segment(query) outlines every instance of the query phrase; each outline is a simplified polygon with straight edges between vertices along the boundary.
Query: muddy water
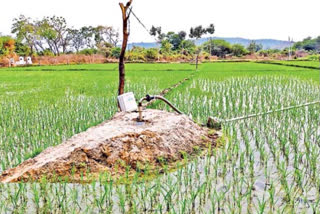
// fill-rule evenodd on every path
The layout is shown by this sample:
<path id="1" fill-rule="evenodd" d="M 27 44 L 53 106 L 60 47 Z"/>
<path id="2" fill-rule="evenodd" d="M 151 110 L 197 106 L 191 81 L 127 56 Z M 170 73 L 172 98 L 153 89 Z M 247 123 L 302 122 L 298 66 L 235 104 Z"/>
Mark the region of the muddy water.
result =
<path id="1" fill-rule="evenodd" d="M 319 210 L 319 199 L 320 179 L 319 175 L 320 159 L 320 105 L 308 107 L 224 125 L 224 130 L 228 138 L 226 145 L 214 151 L 212 156 L 201 158 L 174 172 L 160 175 L 147 182 L 137 182 L 133 179 L 131 184 L 125 185 L 113 185 L 109 183 L 94 183 L 89 185 L 49 184 L 42 187 L 39 183 L 34 187 L 30 184 L 18 195 L 16 204 L 13 199 L 20 188 L 17 184 L 0 186 L 0 212 L 7 208 L 7 212 L 18 209 L 26 202 L 28 212 L 47 209 L 57 210 L 57 212 L 72 211 L 83 213 L 89 212 L 96 213 L 102 212 L 125 213 L 131 211 L 135 213 L 207 213 L 260 213 L 315 213 Z M 271 92 L 257 101 L 259 111 L 268 110 L 270 106 L 280 107 L 289 105 L 293 98 L 299 103 L 318 96 L 309 84 L 301 84 L 281 87 L 279 82 L 267 82 L 266 90 L 259 89 L 257 93 L 255 88 L 246 88 L 246 81 L 235 83 L 248 90 L 247 95 L 237 95 L 237 88 L 228 91 L 224 89 L 232 88 L 229 83 L 215 84 L 206 84 L 225 96 L 231 96 L 234 92 L 239 98 L 230 104 L 230 99 L 211 98 L 212 106 L 218 109 L 225 109 L 227 113 L 220 111 L 222 119 L 253 112 L 250 106 L 244 103 L 251 103 L 265 91 Z M 190 100 L 197 105 L 204 102 L 198 97 L 184 95 L 177 98 L 177 102 L 185 103 Z M 211 112 L 207 109 L 198 109 L 191 105 L 185 107 L 196 112 Z M 40 196 L 40 203 L 35 202 L 36 195 Z M 238 108 L 245 109 L 239 113 Z M 273 97 L 279 93 L 284 95 Z M 261 87 L 264 83 L 258 82 Z M 288 98 L 283 96 L 288 93 Z"/>

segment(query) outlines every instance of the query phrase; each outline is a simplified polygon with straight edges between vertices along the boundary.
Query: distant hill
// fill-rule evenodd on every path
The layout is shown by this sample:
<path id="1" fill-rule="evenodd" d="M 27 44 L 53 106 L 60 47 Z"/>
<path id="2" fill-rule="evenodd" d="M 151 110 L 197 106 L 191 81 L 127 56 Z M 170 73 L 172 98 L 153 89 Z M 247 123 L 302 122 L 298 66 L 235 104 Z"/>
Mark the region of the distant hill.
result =
<path id="1" fill-rule="evenodd" d="M 272 39 L 262 39 L 254 40 L 242 38 L 233 37 L 227 38 L 229 37 L 213 37 L 212 39 L 216 40 L 218 39 L 222 39 L 232 44 L 240 44 L 245 46 L 246 47 L 251 43 L 249 42 L 254 41 L 258 44 L 262 44 L 263 45 L 263 49 L 283 49 L 287 47 L 289 47 L 290 43 L 287 41 L 278 40 Z M 152 48 L 157 47 L 160 45 L 156 43 L 146 43 L 142 42 L 140 43 L 130 43 L 128 46 L 129 50 L 130 49 L 134 46 L 148 48 Z M 209 40 L 209 38 L 201 38 L 203 39 L 199 39 L 196 43 L 198 45 L 203 43 Z"/>
<path id="2" fill-rule="evenodd" d="M 155 43 L 147 43 L 141 42 L 139 43 L 130 43 L 128 44 L 128 48 L 131 49 L 134 47 L 139 47 L 148 48 L 152 48 L 159 47 L 159 44 Z"/>

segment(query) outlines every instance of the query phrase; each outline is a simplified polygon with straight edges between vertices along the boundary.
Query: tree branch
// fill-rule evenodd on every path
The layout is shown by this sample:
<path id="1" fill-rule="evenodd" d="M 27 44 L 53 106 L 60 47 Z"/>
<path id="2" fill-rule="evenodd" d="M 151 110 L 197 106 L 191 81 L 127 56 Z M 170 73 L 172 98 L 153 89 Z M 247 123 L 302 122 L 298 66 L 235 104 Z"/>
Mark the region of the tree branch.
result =
<path id="1" fill-rule="evenodd" d="M 128 14 L 127 11 L 130 7 L 132 3 L 132 0 L 129 0 L 126 5 L 125 7 L 123 3 L 119 3 L 122 12 L 123 24 L 123 37 L 122 46 L 119 59 L 119 82 L 118 95 L 120 95 L 124 93 L 125 77 L 125 61 L 124 63 L 125 58 L 125 54 L 128 41 L 129 34 L 128 29 L 128 20 L 130 16 L 131 12 L 131 9 Z M 119 107 L 119 102 L 118 105 Z"/>

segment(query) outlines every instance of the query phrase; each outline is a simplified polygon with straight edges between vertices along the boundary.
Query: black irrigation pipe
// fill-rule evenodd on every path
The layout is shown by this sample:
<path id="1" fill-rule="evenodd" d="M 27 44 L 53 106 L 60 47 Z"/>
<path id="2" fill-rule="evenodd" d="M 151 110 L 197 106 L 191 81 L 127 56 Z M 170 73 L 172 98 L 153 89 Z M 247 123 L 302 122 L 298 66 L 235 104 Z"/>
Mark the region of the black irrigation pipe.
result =
<path id="1" fill-rule="evenodd" d="M 275 110 L 270 110 L 266 112 L 248 115 L 229 119 L 223 120 L 216 119 L 218 120 L 217 122 L 215 118 L 209 117 L 208 124 L 211 118 L 212 120 L 219 124 L 217 125 L 224 123 L 234 122 L 236 121 L 248 119 L 271 114 L 290 110 L 309 106 L 311 105 L 320 104 L 320 100 L 316 101 L 298 105 L 294 106 L 291 106 Z M 164 90 L 160 93 L 161 96 L 165 96 L 173 90 L 185 83 L 185 82 L 190 80 L 199 72 L 194 72 L 187 78 L 186 78 L 172 86 Z M 255 63 L 269 64 L 273 64 L 287 66 L 298 67 L 316 69 L 316 70 L 320 69 L 320 66 L 319 68 L 303 66 L 289 65 L 278 63 L 266 62 L 262 62 L 260 61 Z M 147 105 L 148 106 L 152 104 L 154 102 L 150 101 Z M 319 83 L 319 91 L 320 89 L 320 81 Z M 319 94 L 319 99 L 320 97 L 320 92 Z M 320 75 L 319 73 L 319 77 L 320 79 Z"/>

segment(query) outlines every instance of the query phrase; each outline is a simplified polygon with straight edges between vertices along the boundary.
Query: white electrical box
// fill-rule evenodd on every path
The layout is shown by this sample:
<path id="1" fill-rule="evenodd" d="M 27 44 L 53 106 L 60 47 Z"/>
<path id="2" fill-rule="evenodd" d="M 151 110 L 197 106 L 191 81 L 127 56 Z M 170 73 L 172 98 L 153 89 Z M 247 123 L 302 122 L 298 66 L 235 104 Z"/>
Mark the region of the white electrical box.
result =
<path id="1" fill-rule="evenodd" d="M 118 96 L 118 99 L 121 111 L 126 112 L 136 111 L 138 107 L 133 93 L 131 92 Z"/>

